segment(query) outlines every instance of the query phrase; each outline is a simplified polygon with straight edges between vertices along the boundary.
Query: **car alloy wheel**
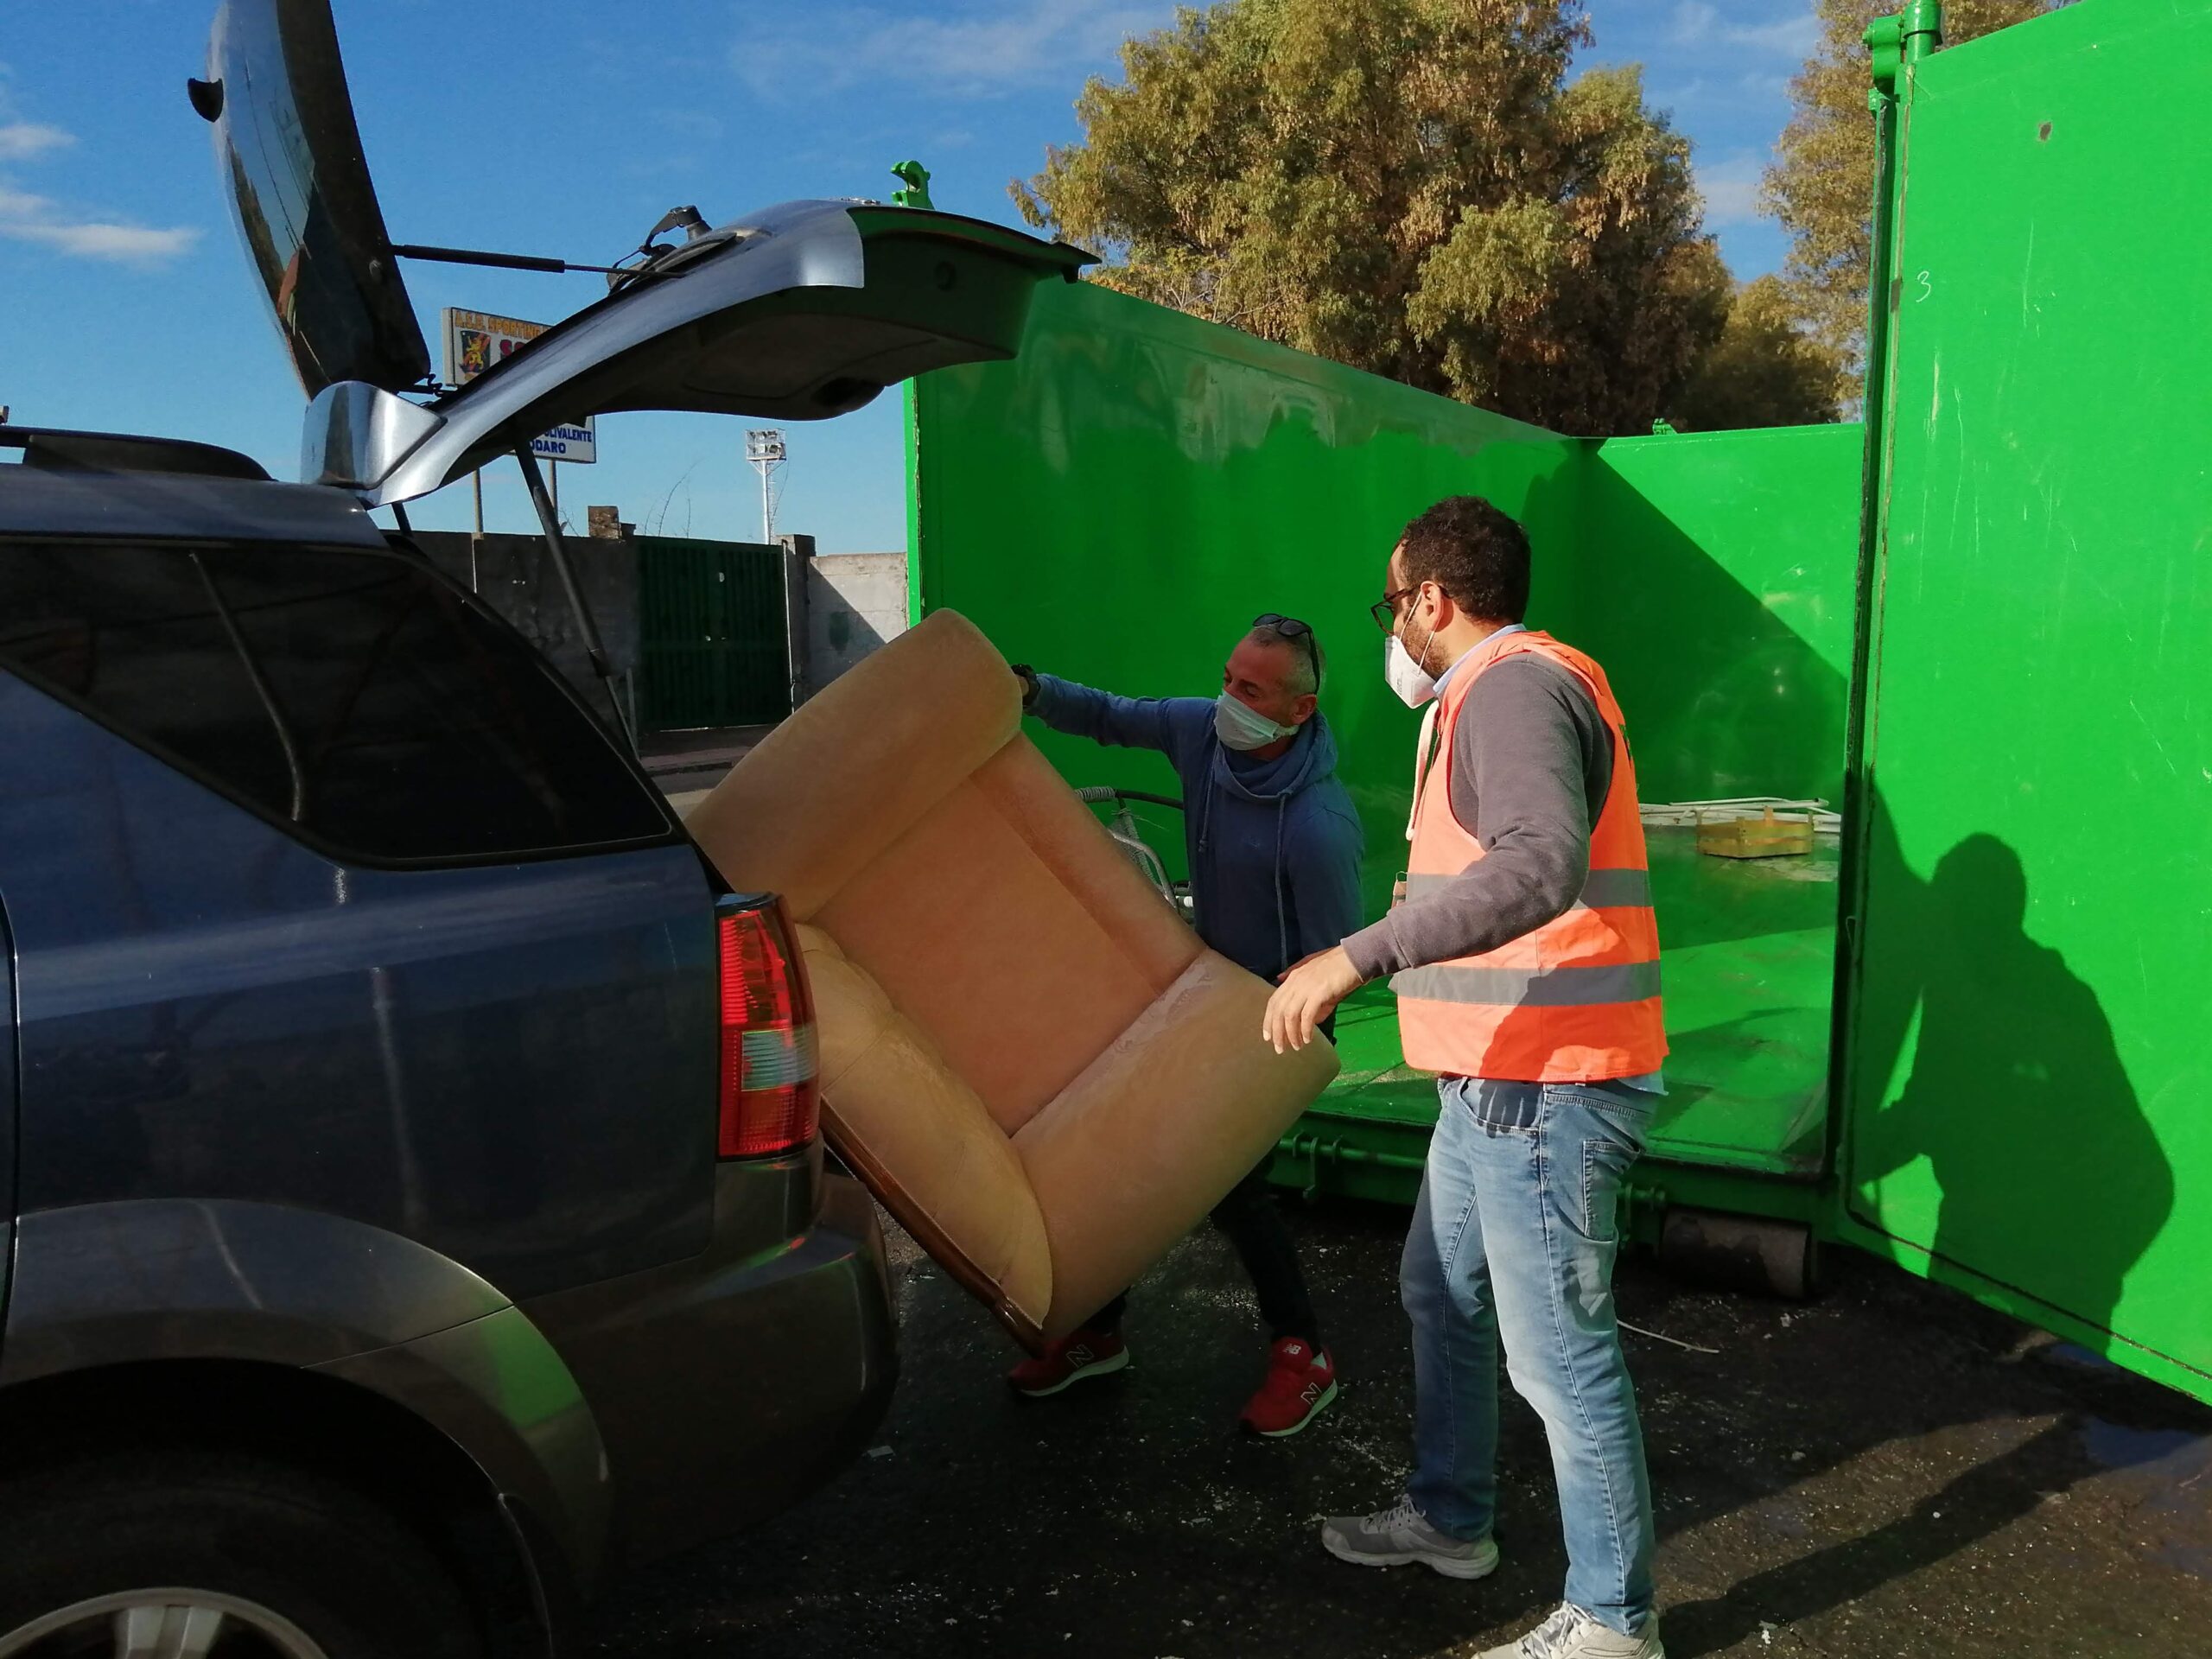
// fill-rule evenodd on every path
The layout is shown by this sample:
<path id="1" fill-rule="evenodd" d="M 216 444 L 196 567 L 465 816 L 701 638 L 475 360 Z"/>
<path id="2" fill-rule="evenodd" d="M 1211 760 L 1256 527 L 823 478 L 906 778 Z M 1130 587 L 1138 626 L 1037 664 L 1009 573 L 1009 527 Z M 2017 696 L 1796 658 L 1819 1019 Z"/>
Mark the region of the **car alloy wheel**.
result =
<path id="1" fill-rule="evenodd" d="M 150 1588 L 99 1596 L 49 1612 L 0 1637 L 0 1659 L 328 1659 L 322 1647 L 290 1621 L 257 1603 L 213 1592 L 180 1588 Z"/>

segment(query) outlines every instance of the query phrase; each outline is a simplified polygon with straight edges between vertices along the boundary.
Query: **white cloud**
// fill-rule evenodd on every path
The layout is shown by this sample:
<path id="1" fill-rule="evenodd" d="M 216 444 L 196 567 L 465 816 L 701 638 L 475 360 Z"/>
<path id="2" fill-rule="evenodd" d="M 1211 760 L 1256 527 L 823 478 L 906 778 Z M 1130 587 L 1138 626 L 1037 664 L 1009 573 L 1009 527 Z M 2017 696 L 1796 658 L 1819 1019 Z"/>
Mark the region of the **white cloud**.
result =
<path id="1" fill-rule="evenodd" d="M 36 219 L 16 220 L 0 219 L 0 236 L 49 245 L 73 256 L 129 264 L 149 264 L 161 263 L 188 251 L 201 233 L 194 226 L 157 229 L 96 221 L 56 222 Z"/>
<path id="2" fill-rule="evenodd" d="M 1720 45 L 1800 59 L 1811 55 L 1820 41 L 1820 23 L 1810 0 L 1801 0 L 1783 16 L 1772 16 L 1773 6 L 1762 7 L 1770 14 L 1764 21 L 1743 24 L 1728 21 L 1719 9 L 1707 0 L 1679 0 L 1670 25 L 1669 40 L 1675 46 L 1711 48 Z"/>
<path id="3" fill-rule="evenodd" d="M 1736 84 L 1736 90 L 1745 99 L 1753 100 L 1785 100 L 1789 96 L 1790 77 L 1785 74 L 1750 72 L 1739 77 Z"/>
<path id="4" fill-rule="evenodd" d="M 934 16 L 863 4 L 774 14 L 772 22 L 750 29 L 733 48 L 731 60 L 740 77 L 758 94 L 787 98 L 859 85 L 918 84 L 954 95 L 974 96 L 1041 84 L 1065 83 L 1072 95 L 1075 67 L 1089 68 L 1112 56 L 1125 39 L 1171 23 L 1172 3 L 1099 3 L 1097 0 L 991 0 L 988 5 L 960 16 Z"/>
<path id="5" fill-rule="evenodd" d="M 75 142 L 73 135 L 56 127 L 26 122 L 16 122 L 0 125 L 0 161 L 16 161 L 31 158 L 47 149 L 64 147 Z"/>
<path id="6" fill-rule="evenodd" d="M 5 177 L 0 177 L 0 237 L 45 245 L 74 257 L 146 266 L 162 263 L 188 251 L 202 233 L 196 226 L 156 228 L 124 224 L 69 210 L 50 198 L 15 188 Z"/>
<path id="7" fill-rule="evenodd" d="M 199 231 L 188 225 L 158 231 L 145 226 L 125 226 L 85 213 L 73 213 L 54 199 L 19 189 L 0 176 L 0 237 L 33 242 L 85 259 L 103 259 L 124 265 L 157 265 L 182 253 L 199 239 Z"/>
<path id="8" fill-rule="evenodd" d="M 1695 167 L 1696 185 L 1706 203 L 1705 224 L 1708 230 L 1754 223 L 1759 219 L 1758 196 L 1764 163 L 1761 156 L 1744 151 L 1712 164 Z"/>
<path id="9" fill-rule="evenodd" d="M 1817 16 L 1808 7 L 1795 15 L 1754 25 L 1729 27 L 1724 30 L 1723 38 L 1730 43 L 1801 60 L 1811 55 L 1819 45 L 1821 32 Z"/>
<path id="10" fill-rule="evenodd" d="M 0 176 L 0 237 L 47 246 L 73 257 L 141 265 L 155 265 L 186 252 L 202 233 L 194 227 L 154 228 L 124 224 L 72 209 L 49 197 L 18 188 L 6 176 Z M 0 124 L 0 162 L 25 162 L 75 143 L 74 136 L 58 127 L 16 119 Z M 0 64 L 0 82 L 9 74 L 7 65 Z M 5 102 L 6 87 L 0 84 L 0 103 Z"/>
<path id="11" fill-rule="evenodd" d="M 1715 6 L 1702 0 L 1681 0 L 1675 11 L 1669 32 L 1670 43 L 1681 46 L 1694 46 L 1709 43 L 1719 27 L 1719 13 Z"/>

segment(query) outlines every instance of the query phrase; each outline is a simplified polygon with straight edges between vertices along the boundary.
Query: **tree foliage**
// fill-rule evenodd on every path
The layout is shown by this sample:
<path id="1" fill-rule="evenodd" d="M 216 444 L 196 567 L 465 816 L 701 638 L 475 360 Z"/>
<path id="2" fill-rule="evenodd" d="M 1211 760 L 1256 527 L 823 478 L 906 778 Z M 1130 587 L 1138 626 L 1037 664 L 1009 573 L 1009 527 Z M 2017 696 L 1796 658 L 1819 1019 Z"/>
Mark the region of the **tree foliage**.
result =
<path id="1" fill-rule="evenodd" d="M 1872 69 L 1862 35 L 1872 21 L 1900 10 L 1899 0 L 1816 0 L 1822 41 L 1791 85 L 1793 114 L 1778 145 L 1778 159 L 1764 177 L 1764 204 L 1792 238 L 1784 270 L 1789 297 L 1796 316 L 1834 358 L 1837 400 L 1851 404 L 1859 397 L 1871 249 L 1871 215 L 1876 156 L 1874 124 L 1866 106 Z M 1945 0 L 1943 41 L 1955 45 L 2056 8 L 2064 0 Z"/>
<path id="2" fill-rule="evenodd" d="M 1098 281 L 1219 322 L 1567 433 L 1603 434 L 1642 430 L 1678 396 L 1731 311 L 1729 276 L 1702 225 L 1686 140 L 1645 103 L 1637 68 L 1594 68 L 1568 84 L 1572 56 L 1592 39 L 1580 0 L 1224 0 L 1123 48 L 1122 84 L 1091 79 L 1077 99 L 1084 141 L 1050 151 L 1044 171 L 1012 189 L 1027 219 L 1105 254 Z"/>
<path id="3" fill-rule="evenodd" d="M 1793 302 L 1780 277 L 1770 273 L 1736 290 L 1721 337 L 1702 359 L 1692 378 L 1673 405 L 1673 423 L 1682 429 L 1705 431 L 1833 422 L 1839 417 L 1838 361 L 1834 350 L 1801 328 Z"/>

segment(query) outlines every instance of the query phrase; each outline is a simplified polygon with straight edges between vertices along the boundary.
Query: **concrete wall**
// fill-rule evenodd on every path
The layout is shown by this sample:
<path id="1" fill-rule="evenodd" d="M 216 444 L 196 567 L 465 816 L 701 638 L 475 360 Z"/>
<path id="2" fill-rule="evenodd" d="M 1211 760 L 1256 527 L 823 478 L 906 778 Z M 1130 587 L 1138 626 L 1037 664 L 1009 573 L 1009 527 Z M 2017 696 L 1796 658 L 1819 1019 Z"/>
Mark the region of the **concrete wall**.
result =
<path id="1" fill-rule="evenodd" d="M 423 531 L 414 537 L 437 565 L 466 586 L 474 585 L 480 596 L 543 652 L 595 711 L 608 712 L 607 697 L 586 654 L 565 589 L 543 537 L 501 534 L 474 537 L 466 532 Z M 639 658 L 639 561 L 636 543 L 632 538 L 570 535 L 564 543 L 614 671 L 616 691 L 635 730 L 636 682 Z"/>
<path id="2" fill-rule="evenodd" d="M 887 640 L 904 632 L 907 626 L 906 555 L 901 552 L 818 555 L 807 565 L 807 690 L 818 690 Z"/>

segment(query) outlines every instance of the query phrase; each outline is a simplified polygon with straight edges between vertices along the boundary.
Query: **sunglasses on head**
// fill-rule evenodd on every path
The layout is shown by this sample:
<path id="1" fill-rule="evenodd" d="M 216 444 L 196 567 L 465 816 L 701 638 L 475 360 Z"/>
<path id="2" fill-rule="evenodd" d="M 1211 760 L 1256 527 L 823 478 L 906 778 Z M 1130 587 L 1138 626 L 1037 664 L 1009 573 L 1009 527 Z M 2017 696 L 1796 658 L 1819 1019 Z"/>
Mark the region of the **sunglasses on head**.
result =
<path id="1" fill-rule="evenodd" d="M 1271 612 L 1256 616 L 1250 626 L 1255 629 L 1268 628 L 1284 639 L 1303 641 L 1303 648 L 1314 671 L 1317 688 L 1323 673 L 1317 639 L 1310 624 L 1301 620 Z"/>

